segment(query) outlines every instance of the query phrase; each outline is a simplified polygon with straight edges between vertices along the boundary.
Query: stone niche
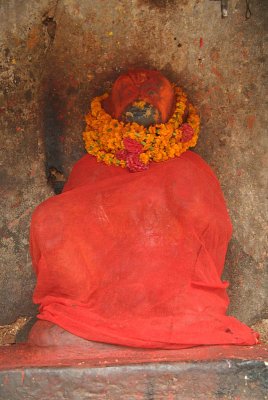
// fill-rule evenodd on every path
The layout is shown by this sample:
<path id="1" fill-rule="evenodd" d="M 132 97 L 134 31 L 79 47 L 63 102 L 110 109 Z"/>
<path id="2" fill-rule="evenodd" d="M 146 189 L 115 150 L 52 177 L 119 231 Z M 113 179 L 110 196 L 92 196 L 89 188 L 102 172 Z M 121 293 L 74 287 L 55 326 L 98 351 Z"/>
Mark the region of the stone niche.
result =
<path id="1" fill-rule="evenodd" d="M 35 316 L 37 311 L 30 301 L 35 280 L 31 267 L 28 236 L 31 214 L 36 205 L 54 194 L 48 179 L 50 167 L 56 167 L 66 178 L 72 166 L 84 153 L 81 134 L 84 126 L 84 115 L 88 109 L 90 99 L 110 88 L 113 81 L 120 73 L 134 67 L 158 68 L 172 81 L 183 87 L 201 113 L 202 129 L 198 145 L 195 149 L 210 165 L 218 176 L 226 199 L 233 224 L 233 237 L 229 247 L 225 269 L 225 279 L 230 281 L 229 293 L 231 301 L 229 312 L 248 324 L 254 324 L 267 318 L 267 291 L 268 273 L 266 261 L 267 207 L 267 181 L 265 175 L 267 149 L 265 111 L 265 61 L 264 36 L 268 2 L 259 0 L 252 1 L 250 18 L 246 18 L 246 2 L 242 0 L 229 1 L 228 18 L 221 18 L 220 1 L 186 0 L 182 1 L 124 0 L 95 1 L 79 0 L 9 0 L 0 3 L 1 27 L 0 111 L 1 125 L 1 221 L 0 326 L 11 325 L 17 333 L 19 326 L 16 321 L 25 321 Z"/>

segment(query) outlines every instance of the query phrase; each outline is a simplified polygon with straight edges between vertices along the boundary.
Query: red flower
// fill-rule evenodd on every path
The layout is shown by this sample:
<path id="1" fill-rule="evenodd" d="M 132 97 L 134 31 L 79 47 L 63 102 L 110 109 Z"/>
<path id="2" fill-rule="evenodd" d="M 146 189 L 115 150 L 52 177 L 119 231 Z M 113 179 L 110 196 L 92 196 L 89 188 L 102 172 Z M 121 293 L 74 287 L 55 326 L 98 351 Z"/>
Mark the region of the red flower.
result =
<path id="1" fill-rule="evenodd" d="M 182 135 L 182 137 L 180 141 L 183 143 L 187 142 L 191 140 L 194 134 L 194 130 L 193 129 L 189 124 L 185 123 L 181 125 Z"/>
<path id="2" fill-rule="evenodd" d="M 143 146 L 139 143 L 133 139 L 129 138 L 124 138 L 123 141 L 125 149 L 123 150 L 117 151 L 115 155 L 116 155 L 117 159 L 126 161 L 126 164 L 130 172 L 140 172 L 145 170 L 149 167 L 143 163 L 139 158 L 139 154 L 143 151 Z"/>
<path id="3" fill-rule="evenodd" d="M 127 152 L 132 153 L 138 154 L 142 152 L 143 148 L 143 146 L 135 140 L 130 138 L 124 138 L 123 140 L 124 146 L 127 151 Z"/>
<path id="4" fill-rule="evenodd" d="M 126 161 L 127 159 L 128 152 L 125 150 L 119 150 L 121 151 L 117 151 L 115 154 L 116 158 L 120 160 Z"/>
<path id="5" fill-rule="evenodd" d="M 143 164 L 139 158 L 139 154 L 135 153 L 129 153 L 127 156 L 127 161 L 126 159 L 127 166 L 130 172 L 141 172 L 147 169 L 148 169 L 148 165 Z"/>

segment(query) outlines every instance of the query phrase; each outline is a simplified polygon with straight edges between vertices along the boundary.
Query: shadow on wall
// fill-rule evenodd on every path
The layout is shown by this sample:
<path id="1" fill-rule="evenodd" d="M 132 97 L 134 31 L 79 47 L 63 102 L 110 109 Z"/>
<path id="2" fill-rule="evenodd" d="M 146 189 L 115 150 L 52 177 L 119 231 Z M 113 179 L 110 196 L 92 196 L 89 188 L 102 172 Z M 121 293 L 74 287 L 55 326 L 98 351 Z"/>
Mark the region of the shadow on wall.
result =
<path id="1" fill-rule="evenodd" d="M 253 324 L 262 319 L 268 318 L 267 299 L 267 292 L 262 290 L 263 280 L 265 277 L 264 271 L 260 268 L 256 268 L 254 258 L 248 254 L 246 254 L 239 242 L 233 237 L 229 243 L 224 270 L 223 279 L 229 281 L 230 285 L 228 289 L 228 294 L 230 298 L 230 305 L 228 311 L 228 315 L 234 315 L 247 324 Z M 254 310 L 254 315 L 249 313 L 249 298 L 251 303 L 250 308 Z M 248 282 L 252 283 L 249 286 Z"/>
<path id="2" fill-rule="evenodd" d="M 57 194 L 61 193 L 65 180 L 63 162 L 63 154 L 61 146 L 61 141 L 63 137 L 64 129 L 64 124 L 63 119 L 61 116 L 60 110 L 62 106 L 63 99 L 61 99 L 53 87 L 49 87 L 47 92 L 44 93 L 43 110 L 43 123 L 44 137 L 45 159 L 45 170 L 48 182 L 52 187 L 56 195 Z"/>

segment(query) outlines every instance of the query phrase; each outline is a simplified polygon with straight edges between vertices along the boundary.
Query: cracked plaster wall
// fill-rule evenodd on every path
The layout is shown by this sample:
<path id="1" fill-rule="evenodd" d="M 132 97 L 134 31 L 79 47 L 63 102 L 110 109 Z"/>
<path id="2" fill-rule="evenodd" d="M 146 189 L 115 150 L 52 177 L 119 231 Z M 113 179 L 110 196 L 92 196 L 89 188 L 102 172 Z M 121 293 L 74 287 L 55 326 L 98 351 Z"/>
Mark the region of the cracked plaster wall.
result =
<path id="1" fill-rule="evenodd" d="M 81 135 L 84 126 L 83 117 L 88 108 L 90 99 L 110 88 L 113 81 L 121 72 L 133 67 L 157 68 L 173 81 L 182 86 L 199 109 L 202 120 L 202 130 L 196 150 L 211 166 L 218 176 L 227 201 L 234 228 L 233 237 L 227 256 L 225 276 L 232 283 L 229 292 L 231 299 L 230 311 L 246 323 L 252 323 L 267 316 L 267 179 L 267 151 L 265 89 L 265 22 L 267 18 L 267 2 L 258 0 L 251 1 L 252 18 L 245 20 L 245 0 L 229 1 L 229 18 L 221 19 L 220 2 L 205 0 L 157 0 L 111 0 L 107 1 L 65 0 L 52 1 L 14 0 L 0 1 L 1 29 L 1 66 L 0 75 L 2 91 L 0 95 L 1 141 L 1 168 L 0 172 L 1 212 L 0 325 L 12 322 L 19 316 L 35 315 L 36 311 L 31 302 L 34 281 L 28 249 L 28 232 L 31 213 L 34 207 L 53 193 L 46 180 L 46 168 L 55 166 L 67 175 L 75 161 L 84 153 Z"/>

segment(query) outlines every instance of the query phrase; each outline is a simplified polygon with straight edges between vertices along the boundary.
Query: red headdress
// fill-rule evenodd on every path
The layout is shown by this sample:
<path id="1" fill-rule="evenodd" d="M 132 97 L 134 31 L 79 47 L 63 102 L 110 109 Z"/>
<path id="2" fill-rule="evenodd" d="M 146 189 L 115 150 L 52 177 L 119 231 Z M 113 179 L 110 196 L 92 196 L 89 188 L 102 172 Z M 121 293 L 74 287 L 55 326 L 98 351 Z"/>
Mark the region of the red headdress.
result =
<path id="1" fill-rule="evenodd" d="M 170 82 L 160 72 L 152 70 L 134 70 L 122 75 L 114 82 L 110 96 L 105 100 L 103 101 L 103 105 L 107 112 L 115 118 L 120 119 L 127 108 L 134 102 L 138 100 L 142 100 L 154 106 L 159 111 L 160 115 L 159 122 L 166 123 L 171 114 L 174 103 L 174 91 Z"/>

